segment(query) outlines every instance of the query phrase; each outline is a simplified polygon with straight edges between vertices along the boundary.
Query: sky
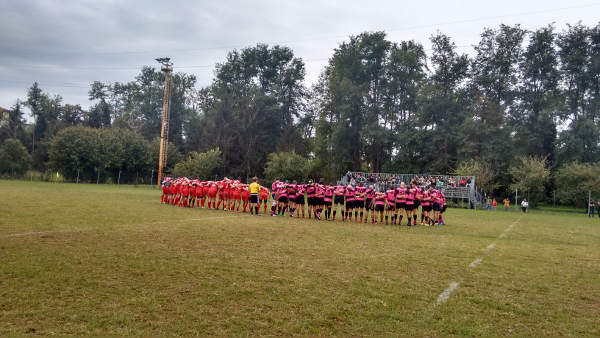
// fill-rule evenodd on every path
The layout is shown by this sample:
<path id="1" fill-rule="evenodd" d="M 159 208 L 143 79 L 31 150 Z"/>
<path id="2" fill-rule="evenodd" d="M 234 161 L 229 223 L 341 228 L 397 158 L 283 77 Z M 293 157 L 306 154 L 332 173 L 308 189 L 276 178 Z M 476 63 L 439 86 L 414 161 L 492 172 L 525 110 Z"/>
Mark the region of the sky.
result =
<path id="1" fill-rule="evenodd" d="M 206 86 L 213 80 L 215 63 L 224 61 L 228 52 L 261 43 L 286 45 L 306 63 L 306 86 L 314 83 L 336 47 L 350 36 L 366 31 L 385 31 L 390 41 L 414 40 L 429 48 L 429 37 L 438 31 L 448 34 L 459 48 L 459 52 L 471 54 L 485 27 L 495 28 L 502 24 L 519 24 L 530 31 L 553 23 L 558 31 L 579 21 L 588 26 L 596 26 L 600 21 L 600 1 L 573 0 L 568 2 L 555 0 L 453 1 L 319 1 L 313 0 L 293 1 L 237 0 L 205 1 L 81 0 L 0 0 L 0 107 L 9 108 L 19 99 L 24 100 L 28 89 L 35 80 L 46 93 L 63 96 L 64 102 L 89 107 L 88 93 L 90 82 L 99 81 L 107 83 L 132 81 L 143 65 L 158 66 L 154 58 L 168 56 L 173 61 L 175 70 L 196 75 L 198 87 Z"/>

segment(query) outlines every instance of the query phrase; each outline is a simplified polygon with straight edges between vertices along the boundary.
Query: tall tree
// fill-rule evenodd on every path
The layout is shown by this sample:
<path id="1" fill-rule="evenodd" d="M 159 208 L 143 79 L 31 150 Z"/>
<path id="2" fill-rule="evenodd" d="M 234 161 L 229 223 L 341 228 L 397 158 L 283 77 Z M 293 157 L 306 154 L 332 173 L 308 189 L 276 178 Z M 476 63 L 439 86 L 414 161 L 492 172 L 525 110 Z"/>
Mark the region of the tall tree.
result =
<path id="1" fill-rule="evenodd" d="M 295 126 L 304 105 L 305 91 L 302 83 L 305 73 L 303 61 L 295 57 L 290 48 L 278 46 L 269 47 L 260 43 L 256 46 L 230 52 L 225 62 L 217 65 L 216 77 L 213 83 L 202 93 L 201 104 L 202 115 L 201 150 L 207 150 L 218 146 L 223 154 L 223 167 L 222 173 L 236 176 L 261 175 L 267 154 L 279 150 L 295 150 L 297 141 L 301 136 Z"/>
<path id="2" fill-rule="evenodd" d="M 528 155 L 547 156 L 550 163 L 554 162 L 556 136 L 557 134 L 556 121 L 560 97 L 558 87 L 558 83 L 560 76 L 558 69 L 558 58 L 554 43 L 555 35 L 552 25 L 537 30 L 530 35 L 528 44 L 519 65 L 522 80 L 519 89 L 519 100 L 514 113 L 510 115 L 510 121 L 511 129 L 515 131 L 515 144 L 517 149 L 521 150 L 521 155 Z"/>
<path id="3" fill-rule="evenodd" d="M 588 163 L 600 161 L 600 150 L 599 146 L 600 136 L 600 130 L 595 120 L 598 113 L 589 102 L 593 95 L 594 76 L 597 80 L 591 56 L 592 52 L 596 52 L 595 62 L 598 62 L 598 46 L 592 49 L 591 39 L 592 31 L 580 23 L 569 27 L 558 36 L 558 42 L 562 83 L 564 90 L 564 108 L 560 115 L 564 123 L 568 125 L 567 129 L 561 132 L 559 139 L 559 150 L 562 163 L 575 160 Z"/>
<path id="4" fill-rule="evenodd" d="M 439 33 L 431 37 L 432 47 L 432 54 L 430 59 L 431 67 L 431 73 L 426 84 L 420 92 L 418 102 L 420 107 L 419 118 L 421 140 L 412 146 L 419 149 L 416 157 L 420 159 L 419 171 L 426 172 L 441 173 L 448 172 L 456 166 L 460 142 L 459 128 L 466 116 L 465 92 L 464 83 L 468 73 L 469 60 L 466 54 L 458 55 L 455 43 L 446 35 Z"/>

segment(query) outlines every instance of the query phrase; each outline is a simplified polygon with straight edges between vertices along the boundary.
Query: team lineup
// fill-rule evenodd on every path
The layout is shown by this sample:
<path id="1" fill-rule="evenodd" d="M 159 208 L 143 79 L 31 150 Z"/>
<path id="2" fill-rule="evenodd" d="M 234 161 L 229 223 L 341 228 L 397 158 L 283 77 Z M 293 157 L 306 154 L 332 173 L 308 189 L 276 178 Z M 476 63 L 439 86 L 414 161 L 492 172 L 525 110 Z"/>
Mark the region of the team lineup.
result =
<path id="1" fill-rule="evenodd" d="M 427 226 L 445 225 L 443 215 L 446 210 L 446 198 L 441 191 L 432 186 L 422 188 L 413 179 L 409 184 L 401 183 L 397 186 L 392 186 L 388 191 L 376 191 L 372 185 L 366 186 L 362 182 L 355 186 L 351 185 L 326 185 L 310 181 L 305 184 L 298 184 L 295 180 L 290 183 L 276 179 L 272 184 L 270 189 L 260 185 L 256 177 L 248 184 L 226 178 L 219 181 L 201 181 L 197 179 L 166 177 L 162 183 L 161 203 L 183 207 L 195 207 L 249 213 L 259 217 L 261 208 L 264 215 L 271 200 L 270 216 L 284 216 L 335 221 L 339 210 L 342 221 L 362 223 L 370 220 L 374 224 L 380 223 L 401 225 L 405 216 L 407 226 L 416 226 L 420 207 L 420 224 Z"/>

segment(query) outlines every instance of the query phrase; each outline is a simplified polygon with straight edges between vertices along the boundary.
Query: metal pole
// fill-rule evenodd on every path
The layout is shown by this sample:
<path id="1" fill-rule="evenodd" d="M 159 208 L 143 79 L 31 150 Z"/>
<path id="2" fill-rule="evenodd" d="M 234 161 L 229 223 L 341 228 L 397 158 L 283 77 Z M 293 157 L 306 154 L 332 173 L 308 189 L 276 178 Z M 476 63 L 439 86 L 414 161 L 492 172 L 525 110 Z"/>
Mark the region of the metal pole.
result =
<path id="1" fill-rule="evenodd" d="M 588 191 L 588 217 L 590 213 L 591 195 L 591 191 Z"/>
<path id="2" fill-rule="evenodd" d="M 99 171 L 97 168 L 97 184 L 99 184 Z"/>
<path id="3" fill-rule="evenodd" d="M 121 171 L 120 169 L 118 176 L 118 185 L 120 185 L 120 181 Z"/>
<path id="4" fill-rule="evenodd" d="M 154 170 L 152 168 L 150 183 L 151 186 L 152 184 L 153 178 L 153 174 Z"/>
<path id="5" fill-rule="evenodd" d="M 516 188 L 515 197 L 515 211 L 518 211 L 518 188 Z"/>
<path id="6" fill-rule="evenodd" d="M 76 182 L 78 185 L 79 179 L 80 170 L 78 168 L 77 173 L 77 178 Z"/>

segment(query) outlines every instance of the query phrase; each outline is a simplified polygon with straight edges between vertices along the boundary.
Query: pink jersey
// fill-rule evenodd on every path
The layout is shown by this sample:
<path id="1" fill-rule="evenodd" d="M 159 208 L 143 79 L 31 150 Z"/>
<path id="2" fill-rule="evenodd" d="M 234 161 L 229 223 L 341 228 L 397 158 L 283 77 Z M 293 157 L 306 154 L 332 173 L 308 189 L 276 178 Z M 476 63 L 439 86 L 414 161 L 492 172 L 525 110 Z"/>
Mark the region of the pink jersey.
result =
<path id="1" fill-rule="evenodd" d="M 317 185 L 315 189 L 315 196 L 318 197 L 323 197 L 324 195 L 324 189 L 322 185 Z"/>
<path id="2" fill-rule="evenodd" d="M 331 186 L 326 186 L 324 193 L 324 198 L 325 202 L 330 202 L 332 201 L 333 193 L 333 187 Z"/>
<path id="3" fill-rule="evenodd" d="M 383 205 L 385 204 L 386 194 L 382 192 L 377 192 L 375 195 L 376 205 Z"/>
<path id="4" fill-rule="evenodd" d="M 426 191 L 422 193 L 422 202 L 421 202 L 423 206 L 428 206 L 430 205 L 430 201 L 431 197 L 429 192 L 427 191 Z"/>
<path id="5" fill-rule="evenodd" d="M 273 192 L 277 191 L 277 188 L 279 184 L 279 181 L 274 181 L 272 184 L 271 191 L 275 191 Z"/>
<path id="6" fill-rule="evenodd" d="M 417 187 L 415 187 L 415 200 L 421 200 L 422 198 L 423 190 L 421 188 Z"/>
<path id="7" fill-rule="evenodd" d="M 356 200 L 359 201 L 364 201 L 364 196 L 366 192 L 366 187 L 362 186 L 360 186 L 356 188 Z"/>
<path id="8" fill-rule="evenodd" d="M 297 185 L 293 184 L 288 184 L 287 187 L 287 193 L 290 199 L 295 199 L 297 192 Z"/>
<path id="9" fill-rule="evenodd" d="M 441 199 L 440 193 L 439 190 L 435 189 L 431 192 L 432 203 L 440 203 Z"/>
<path id="10" fill-rule="evenodd" d="M 334 194 L 339 196 L 343 196 L 345 193 L 345 186 L 339 185 L 335 187 Z"/>
<path id="11" fill-rule="evenodd" d="M 305 191 L 306 191 L 305 187 L 306 186 L 302 184 L 297 186 L 297 195 L 304 195 Z"/>
<path id="12" fill-rule="evenodd" d="M 345 197 L 346 195 L 346 201 L 354 201 L 355 199 L 355 188 L 350 186 L 346 188 Z"/>
<path id="13" fill-rule="evenodd" d="M 314 184 L 308 184 L 306 188 L 307 196 L 308 198 L 312 198 L 315 197 L 316 189 Z"/>
<path id="14" fill-rule="evenodd" d="M 406 201 L 407 189 L 405 188 L 397 188 L 396 191 L 396 202 L 401 203 L 406 203 Z"/>
<path id="15" fill-rule="evenodd" d="M 414 189 L 408 189 L 407 194 L 406 202 L 404 202 L 408 205 L 414 205 L 414 203 L 416 192 Z"/>
<path id="16" fill-rule="evenodd" d="M 370 188 L 366 190 L 366 198 L 371 200 L 375 198 L 376 191 L 373 189 Z"/>
<path id="17" fill-rule="evenodd" d="M 279 184 L 277 187 L 278 196 L 281 197 L 287 197 L 288 195 L 287 189 L 285 184 Z"/>
<path id="18" fill-rule="evenodd" d="M 386 192 L 387 200 L 392 203 L 395 201 L 395 190 L 389 190 Z"/>

